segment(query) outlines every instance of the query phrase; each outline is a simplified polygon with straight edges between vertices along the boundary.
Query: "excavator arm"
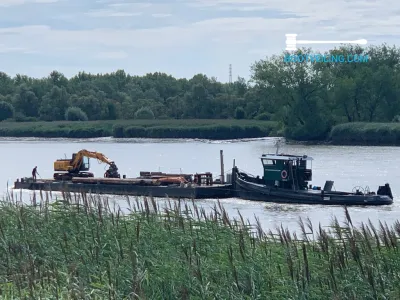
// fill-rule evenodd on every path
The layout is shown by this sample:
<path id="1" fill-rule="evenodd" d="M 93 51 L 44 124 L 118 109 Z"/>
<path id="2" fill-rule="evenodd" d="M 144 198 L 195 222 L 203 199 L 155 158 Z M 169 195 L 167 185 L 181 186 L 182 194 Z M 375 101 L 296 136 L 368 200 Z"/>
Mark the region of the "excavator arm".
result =
<path id="1" fill-rule="evenodd" d="M 72 162 L 71 165 L 73 169 L 79 169 L 81 164 L 83 163 L 83 157 L 94 158 L 104 163 L 106 163 L 110 165 L 111 166 L 115 166 L 115 163 L 103 154 L 98 152 L 89 151 L 85 149 L 83 149 L 78 152 Z"/>

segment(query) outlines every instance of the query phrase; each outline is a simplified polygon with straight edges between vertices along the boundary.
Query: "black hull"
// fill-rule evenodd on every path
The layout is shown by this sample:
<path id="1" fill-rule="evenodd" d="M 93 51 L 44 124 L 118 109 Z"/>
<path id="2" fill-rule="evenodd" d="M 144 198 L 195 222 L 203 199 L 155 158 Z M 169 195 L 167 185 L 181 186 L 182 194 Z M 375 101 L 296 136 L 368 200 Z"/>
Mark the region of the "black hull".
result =
<path id="1" fill-rule="evenodd" d="M 258 184 L 253 182 L 247 181 L 237 176 L 234 176 L 234 183 L 236 196 L 243 199 L 277 203 L 325 205 L 365 206 L 389 205 L 393 203 L 393 199 L 385 195 L 374 195 L 372 194 L 358 195 L 354 193 L 338 192 L 326 192 L 311 190 L 297 191 L 267 186 L 262 184 Z"/>
<path id="2" fill-rule="evenodd" d="M 195 186 L 190 187 L 170 186 L 153 186 L 126 184 L 99 184 L 64 182 L 58 182 L 52 181 L 46 182 L 42 181 L 32 182 L 24 182 L 18 181 L 14 183 L 14 189 L 21 189 L 43 191 L 61 192 L 82 193 L 87 193 L 130 196 L 148 196 L 166 198 L 164 197 L 177 198 L 197 199 L 220 198 L 228 198 L 232 197 L 232 185 Z"/>

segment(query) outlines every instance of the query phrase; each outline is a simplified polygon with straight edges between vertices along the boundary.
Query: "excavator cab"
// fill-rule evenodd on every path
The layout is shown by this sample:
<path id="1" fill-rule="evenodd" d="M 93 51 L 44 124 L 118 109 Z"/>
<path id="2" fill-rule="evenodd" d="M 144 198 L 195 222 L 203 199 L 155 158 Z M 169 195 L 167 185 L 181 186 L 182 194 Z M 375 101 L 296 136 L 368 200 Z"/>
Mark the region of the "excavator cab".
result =
<path id="1" fill-rule="evenodd" d="M 89 171 L 90 169 L 89 157 L 82 157 L 82 164 L 80 166 L 79 171 Z M 72 163 L 75 159 L 77 155 L 77 153 L 74 153 L 72 156 L 72 161 L 71 161 Z M 71 167 L 72 169 L 72 166 Z"/>

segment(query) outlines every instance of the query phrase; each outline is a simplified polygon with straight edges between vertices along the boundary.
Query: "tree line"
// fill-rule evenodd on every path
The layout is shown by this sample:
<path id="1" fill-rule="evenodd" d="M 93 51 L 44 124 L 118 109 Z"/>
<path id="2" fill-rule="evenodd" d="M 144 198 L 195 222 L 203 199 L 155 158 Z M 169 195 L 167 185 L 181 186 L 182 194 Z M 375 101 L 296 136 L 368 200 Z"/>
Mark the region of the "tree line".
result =
<path id="1" fill-rule="evenodd" d="M 351 122 L 400 122 L 400 86 L 399 67 L 400 53 L 398 49 L 384 45 L 365 48 L 354 46 L 344 46 L 328 51 L 325 55 L 337 56 L 359 55 L 368 56 L 368 61 L 354 62 L 287 62 L 287 52 L 255 62 L 251 67 L 252 75 L 248 82 L 240 77 L 231 84 L 220 82 L 215 78 L 199 74 L 190 79 L 178 79 L 164 73 L 151 73 L 144 76 L 132 76 L 121 70 L 108 74 L 90 74 L 83 71 L 68 80 L 61 72 L 54 71 L 46 78 L 33 78 L 23 75 L 17 75 L 13 78 L 4 73 L 0 73 L 0 120 L 31 121 L 88 120 L 147 119 L 247 119 L 270 120 L 280 122 L 286 137 L 307 140 L 324 138 L 334 125 Z M 297 51 L 295 55 L 316 55 L 311 49 L 304 48 Z"/>

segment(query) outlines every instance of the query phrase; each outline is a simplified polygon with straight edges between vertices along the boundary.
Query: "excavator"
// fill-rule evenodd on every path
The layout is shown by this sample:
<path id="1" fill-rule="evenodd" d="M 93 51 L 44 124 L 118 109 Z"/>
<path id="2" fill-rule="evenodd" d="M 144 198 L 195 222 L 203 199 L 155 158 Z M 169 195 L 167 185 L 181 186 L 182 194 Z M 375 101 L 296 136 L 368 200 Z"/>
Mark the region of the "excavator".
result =
<path id="1" fill-rule="evenodd" d="M 72 159 L 59 159 L 54 162 L 54 171 L 59 173 L 54 173 L 54 180 L 70 180 L 74 177 L 94 177 L 94 173 L 88 172 L 90 168 L 89 162 L 89 158 L 94 158 L 104 163 L 107 163 L 109 166 L 108 170 L 105 172 L 104 177 L 109 178 L 120 178 L 120 174 L 118 173 L 118 169 L 114 162 L 108 158 L 103 154 L 98 152 L 94 152 L 84 149 L 72 154 Z"/>

